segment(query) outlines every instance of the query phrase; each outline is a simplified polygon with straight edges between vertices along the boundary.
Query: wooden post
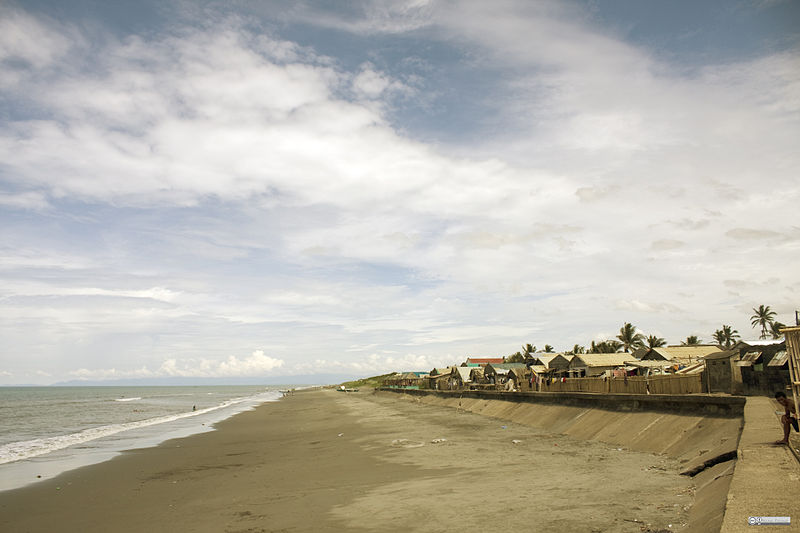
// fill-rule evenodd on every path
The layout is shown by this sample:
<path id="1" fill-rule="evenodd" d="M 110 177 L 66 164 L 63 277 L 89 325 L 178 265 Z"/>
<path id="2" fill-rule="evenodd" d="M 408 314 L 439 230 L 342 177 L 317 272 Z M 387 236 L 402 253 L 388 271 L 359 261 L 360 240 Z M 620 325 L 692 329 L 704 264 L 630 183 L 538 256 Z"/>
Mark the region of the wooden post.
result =
<path id="1" fill-rule="evenodd" d="M 800 327 L 788 327 L 780 330 L 785 336 L 786 343 L 787 357 L 789 364 L 791 386 L 796 414 L 800 414 L 800 409 L 798 406 L 798 396 L 800 396 Z"/>

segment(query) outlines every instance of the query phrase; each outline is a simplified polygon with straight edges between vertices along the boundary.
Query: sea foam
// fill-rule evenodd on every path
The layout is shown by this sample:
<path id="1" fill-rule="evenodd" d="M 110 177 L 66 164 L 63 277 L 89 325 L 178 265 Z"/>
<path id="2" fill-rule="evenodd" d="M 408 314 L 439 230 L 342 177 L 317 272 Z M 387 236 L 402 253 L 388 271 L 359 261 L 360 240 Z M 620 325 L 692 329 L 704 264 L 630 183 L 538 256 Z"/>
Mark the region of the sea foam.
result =
<path id="1" fill-rule="evenodd" d="M 75 433 L 23 441 L 13 442 L 0 446 L 0 464 L 4 464 L 31 458 L 126 431 L 156 425 L 205 414 L 241 404 L 250 401 L 263 402 L 276 400 L 282 395 L 276 390 L 256 397 L 249 397 L 233 398 L 215 406 L 177 414 L 157 417 L 138 421 L 100 426 L 86 429 Z M 138 400 L 142 398 L 123 398 L 116 401 L 128 401 Z"/>

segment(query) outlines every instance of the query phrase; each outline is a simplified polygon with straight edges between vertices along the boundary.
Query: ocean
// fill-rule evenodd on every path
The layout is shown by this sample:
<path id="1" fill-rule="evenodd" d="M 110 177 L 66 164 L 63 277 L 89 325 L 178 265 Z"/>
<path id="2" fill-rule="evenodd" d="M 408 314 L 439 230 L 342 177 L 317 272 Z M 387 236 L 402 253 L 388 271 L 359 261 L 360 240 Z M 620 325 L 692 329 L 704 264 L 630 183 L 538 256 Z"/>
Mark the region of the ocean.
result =
<path id="1" fill-rule="evenodd" d="M 107 460 L 124 450 L 153 446 L 163 441 L 211 430 L 214 423 L 263 403 L 278 400 L 282 395 L 278 387 L 252 386 L 178 386 L 138 387 L 0 387 L 0 490 L 9 490 L 52 477 L 67 470 Z"/>

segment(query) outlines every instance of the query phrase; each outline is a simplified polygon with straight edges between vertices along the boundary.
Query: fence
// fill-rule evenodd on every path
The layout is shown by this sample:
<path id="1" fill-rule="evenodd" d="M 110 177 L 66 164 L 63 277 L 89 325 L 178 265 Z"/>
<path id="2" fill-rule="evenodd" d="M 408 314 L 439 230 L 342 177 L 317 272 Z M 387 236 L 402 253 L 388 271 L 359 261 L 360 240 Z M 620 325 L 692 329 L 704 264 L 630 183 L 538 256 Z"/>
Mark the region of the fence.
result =
<path id="1" fill-rule="evenodd" d="M 703 388 L 702 373 L 685 375 L 671 375 L 644 377 L 634 376 L 635 377 L 609 379 L 597 378 L 568 378 L 564 381 L 541 385 L 541 392 L 581 392 L 604 393 L 659 394 L 688 394 L 704 392 Z"/>
<path id="2" fill-rule="evenodd" d="M 626 378 L 568 378 L 564 381 L 557 380 L 557 382 L 541 385 L 540 392 L 579 392 L 602 393 L 657 394 L 683 394 L 704 393 L 702 373 L 697 374 L 653 376 L 647 377 L 634 376 Z M 385 380 L 384 385 L 388 387 L 430 389 L 430 380 L 422 379 L 418 380 Z M 493 390 L 504 391 L 506 387 L 504 384 L 470 384 L 467 388 L 475 390 Z M 530 389 L 527 382 L 523 382 L 519 390 L 527 393 Z M 443 390 L 450 390 L 448 384 L 442 383 L 439 388 Z"/>

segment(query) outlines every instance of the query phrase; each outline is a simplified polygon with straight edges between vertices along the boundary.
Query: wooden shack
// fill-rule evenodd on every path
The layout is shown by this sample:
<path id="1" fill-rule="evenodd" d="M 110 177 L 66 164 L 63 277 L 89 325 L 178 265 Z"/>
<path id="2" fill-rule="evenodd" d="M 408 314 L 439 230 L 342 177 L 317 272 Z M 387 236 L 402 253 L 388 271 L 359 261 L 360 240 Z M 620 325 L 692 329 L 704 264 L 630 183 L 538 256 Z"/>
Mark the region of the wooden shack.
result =
<path id="1" fill-rule="evenodd" d="M 396 373 L 383 380 L 383 386 L 394 388 L 413 389 L 419 389 L 424 380 L 417 375 L 417 373 L 409 372 L 404 373 Z"/>
<path id="2" fill-rule="evenodd" d="M 457 388 L 467 388 L 472 381 L 472 371 L 475 367 L 456 366 L 458 367 L 452 367 L 451 377 Z"/>
<path id="3" fill-rule="evenodd" d="M 508 374 L 510 370 L 520 368 L 524 370 L 526 367 L 525 363 L 493 363 L 491 364 L 487 364 L 484 370 L 485 379 L 492 383 L 498 384 L 504 382 L 509 377 Z"/>
<path id="4" fill-rule="evenodd" d="M 556 374 L 562 374 L 567 372 L 573 356 L 571 355 L 568 356 L 560 353 L 551 354 L 543 353 L 536 353 L 532 359 L 531 364 L 534 365 L 541 365 Z"/>
<path id="5" fill-rule="evenodd" d="M 772 394 L 778 390 L 784 390 L 790 383 L 788 360 L 786 356 L 786 344 L 783 338 L 776 340 L 750 340 L 738 342 L 732 349 L 739 353 L 739 359 L 736 363 L 741 373 L 743 392 L 747 394 Z"/>
<path id="6" fill-rule="evenodd" d="M 742 394 L 742 381 L 740 369 L 736 364 L 739 358 L 739 352 L 735 350 L 728 350 L 715 353 L 709 355 L 704 358 L 705 366 L 705 375 L 708 393 L 721 392 L 732 394 Z"/>
<path id="7" fill-rule="evenodd" d="M 669 361 L 680 366 L 686 366 L 700 362 L 707 356 L 722 351 L 718 345 L 672 345 L 648 349 L 641 357 L 640 359 L 644 361 L 649 360 L 662 360 Z"/>
<path id="8" fill-rule="evenodd" d="M 576 354 L 570 362 L 568 370 L 573 377 L 593 377 L 600 376 L 621 367 L 626 367 L 628 361 L 636 361 L 631 353 L 602 353 L 600 354 Z"/>

